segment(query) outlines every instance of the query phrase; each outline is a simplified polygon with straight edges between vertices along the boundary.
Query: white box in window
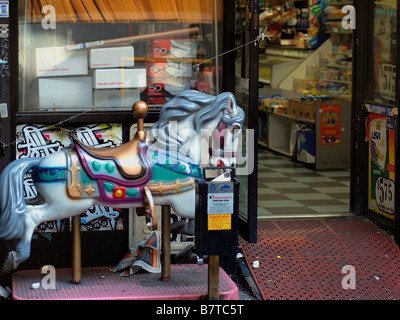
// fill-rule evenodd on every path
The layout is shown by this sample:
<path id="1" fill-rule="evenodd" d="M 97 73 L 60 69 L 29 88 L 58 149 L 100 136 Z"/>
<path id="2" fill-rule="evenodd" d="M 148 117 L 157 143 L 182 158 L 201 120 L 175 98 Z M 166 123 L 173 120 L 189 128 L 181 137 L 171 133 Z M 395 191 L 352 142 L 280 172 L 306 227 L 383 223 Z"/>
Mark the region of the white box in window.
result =
<path id="1" fill-rule="evenodd" d="M 176 62 L 172 60 L 167 59 L 165 60 L 151 60 L 146 63 L 146 67 L 148 72 L 148 76 L 152 78 L 180 77 L 186 77 L 190 78 L 192 75 L 192 64 L 183 62 Z"/>
<path id="2" fill-rule="evenodd" d="M 93 89 L 106 89 L 129 88 L 145 88 L 147 84 L 147 78 L 146 69 L 95 69 L 93 72 Z"/>
<path id="3" fill-rule="evenodd" d="M 37 77 L 56 77 L 61 76 L 84 75 L 88 75 L 88 58 L 87 51 L 85 50 L 68 51 L 63 47 L 46 47 L 44 48 L 36 48 L 36 65 Z"/>
<path id="4" fill-rule="evenodd" d="M 175 58 L 197 58 L 197 41 L 194 39 L 156 39 L 152 41 L 152 45 L 151 58 L 162 58 L 166 59 Z"/>
<path id="5" fill-rule="evenodd" d="M 62 78 L 45 78 L 39 79 L 39 100 L 40 108 L 63 108 L 85 106 L 93 106 L 92 89 L 92 77 L 64 77 Z"/>
<path id="6" fill-rule="evenodd" d="M 140 100 L 140 89 L 108 89 L 106 90 L 94 90 L 94 105 L 102 107 L 102 106 L 107 107 L 117 107 L 130 108 L 136 102 Z"/>
<path id="7" fill-rule="evenodd" d="M 108 48 L 90 49 L 90 68 L 94 69 L 99 68 L 109 68 L 128 67 L 132 67 L 135 65 L 134 58 L 134 48 L 131 46 L 125 46 L 121 47 L 114 47 Z"/>

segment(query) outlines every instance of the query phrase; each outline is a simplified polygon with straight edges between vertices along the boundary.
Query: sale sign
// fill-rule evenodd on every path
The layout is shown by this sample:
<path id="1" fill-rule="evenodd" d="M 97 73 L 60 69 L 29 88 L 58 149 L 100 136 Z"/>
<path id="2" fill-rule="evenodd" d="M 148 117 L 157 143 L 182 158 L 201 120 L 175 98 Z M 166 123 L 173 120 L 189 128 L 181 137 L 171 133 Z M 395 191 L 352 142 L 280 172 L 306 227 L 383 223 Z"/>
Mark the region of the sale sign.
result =
<path id="1" fill-rule="evenodd" d="M 340 144 L 341 134 L 341 105 L 336 105 L 324 104 L 320 106 L 321 115 L 320 122 L 321 120 L 320 126 L 321 130 L 320 134 L 321 138 L 320 145 L 335 145 Z"/>
<path id="2" fill-rule="evenodd" d="M 369 196 L 368 207 L 369 209 L 390 219 L 394 219 L 395 201 L 395 127 L 394 118 L 389 116 L 370 113 L 368 126 L 369 130 L 368 134 L 369 144 Z"/>

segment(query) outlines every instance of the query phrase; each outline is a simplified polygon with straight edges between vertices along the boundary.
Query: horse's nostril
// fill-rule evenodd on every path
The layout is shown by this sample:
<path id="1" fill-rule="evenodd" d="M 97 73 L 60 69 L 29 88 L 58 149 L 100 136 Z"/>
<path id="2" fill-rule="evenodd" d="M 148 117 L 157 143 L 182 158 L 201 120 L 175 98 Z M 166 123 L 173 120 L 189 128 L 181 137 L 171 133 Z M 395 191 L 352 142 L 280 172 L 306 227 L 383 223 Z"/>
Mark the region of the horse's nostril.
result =
<path id="1" fill-rule="evenodd" d="M 236 128 L 236 130 L 240 129 L 241 126 L 239 124 L 235 123 L 234 125 L 233 123 L 233 129 L 235 130 Z"/>

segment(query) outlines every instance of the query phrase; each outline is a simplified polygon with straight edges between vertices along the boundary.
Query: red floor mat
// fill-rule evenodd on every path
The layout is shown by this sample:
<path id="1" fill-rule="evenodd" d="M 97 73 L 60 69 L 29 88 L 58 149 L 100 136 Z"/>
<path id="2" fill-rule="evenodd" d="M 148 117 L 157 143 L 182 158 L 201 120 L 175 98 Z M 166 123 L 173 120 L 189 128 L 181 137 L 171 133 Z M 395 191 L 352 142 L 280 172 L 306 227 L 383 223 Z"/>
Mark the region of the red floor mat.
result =
<path id="1" fill-rule="evenodd" d="M 342 219 L 284 220 L 266 220 L 258 221 L 258 244 L 249 244 L 240 238 L 243 253 L 248 266 L 264 300 L 373 300 L 380 299 L 387 300 L 400 299 L 400 252 L 399 248 L 389 235 L 371 222 L 360 219 Z M 347 279 L 354 274 L 351 280 L 356 289 L 346 288 Z M 346 266 L 351 266 L 353 270 L 351 274 L 342 269 Z M 255 260 L 259 260 L 259 267 L 254 269 L 253 264 Z"/>
<path id="2" fill-rule="evenodd" d="M 171 264 L 171 282 L 161 282 L 159 273 L 141 273 L 128 277 L 121 277 L 116 273 L 111 273 L 107 267 L 87 268 L 82 268 L 82 283 L 77 285 L 71 283 L 71 269 L 56 269 L 56 289 L 46 289 L 41 286 L 36 291 L 31 288 L 32 283 L 41 282 L 44 277 L 39 270 L 29 270 L 16 272 L 13 276 L 13 299 L 18 300 L 120 300 L 205 300 L 208 293 L 207 281 L 208 271 L 208 265 L 177 265 Z M 222 269 L 220 269 L 220 300 L 239 300 L 238 287 Z"/>

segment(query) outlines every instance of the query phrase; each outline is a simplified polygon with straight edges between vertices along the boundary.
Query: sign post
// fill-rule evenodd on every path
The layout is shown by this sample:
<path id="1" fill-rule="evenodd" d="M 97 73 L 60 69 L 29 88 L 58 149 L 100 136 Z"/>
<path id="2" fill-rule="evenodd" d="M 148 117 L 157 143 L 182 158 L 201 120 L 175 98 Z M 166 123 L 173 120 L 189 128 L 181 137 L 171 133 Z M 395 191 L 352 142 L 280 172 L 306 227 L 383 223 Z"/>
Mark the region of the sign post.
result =
<path id="1" fill-rule="evenodd" d="M 209 255 L 208 270 L 208 300 L 219 300 L 219 255 L 236 255 L 238 251 L 238 223 L 239 201 L 239 183 L 234 176 L 234 170 L 231 168 L 208 168 L 204 170 L 204 179 L 196 180 L 196 205 L 195 232 L 195 250 L 199 256 Z M 207 178 L 206 170 L 222 171 L 219 175 L 217 174 L 212 178 Z"/>

